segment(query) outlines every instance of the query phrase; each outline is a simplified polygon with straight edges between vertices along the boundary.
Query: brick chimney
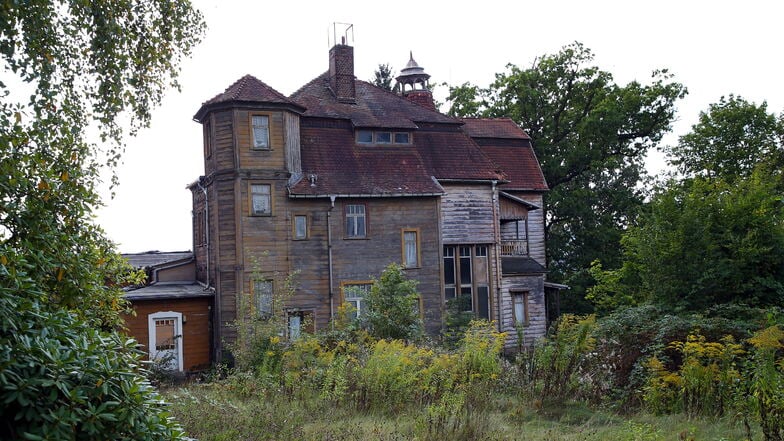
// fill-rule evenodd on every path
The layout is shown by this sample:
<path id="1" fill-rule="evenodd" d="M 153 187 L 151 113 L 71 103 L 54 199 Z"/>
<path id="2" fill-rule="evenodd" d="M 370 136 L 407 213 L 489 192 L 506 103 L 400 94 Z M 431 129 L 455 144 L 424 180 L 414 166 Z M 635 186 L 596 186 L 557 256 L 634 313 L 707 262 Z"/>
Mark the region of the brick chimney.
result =
<path id="1" fill-rule="evenodd" d="M 353 47 L 343 44 L 337 44 L 329 50 L 329 72 L 330 86 L 338 101 L 345 103 L 356 103 Z"/>

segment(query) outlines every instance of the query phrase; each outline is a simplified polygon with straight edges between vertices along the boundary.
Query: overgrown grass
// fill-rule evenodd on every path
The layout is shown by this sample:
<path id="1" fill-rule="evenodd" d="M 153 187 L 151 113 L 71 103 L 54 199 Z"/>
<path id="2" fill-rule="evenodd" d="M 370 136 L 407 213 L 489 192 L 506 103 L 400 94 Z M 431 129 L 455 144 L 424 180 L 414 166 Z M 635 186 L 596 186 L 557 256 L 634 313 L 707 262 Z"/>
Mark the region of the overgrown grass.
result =
<path id="1" fill-rule="evenodd" d="M 576 403 L 553 405 L 526 402 L 518 397 L 501 393 L 494 398 L 484 411 L 481 433 L 446 433 L 429 433 L 428 407 L 412 405 L 393 413 L 361 410 L 349 404 L 337 405 L 313 395 L 294 398 L 279 391 L 269 390 L 258 384 L 254 386 L 247 383 L 257 381 L 249 377 L 242 380 L 231 379 L 209 384 L 173 388 L 163 392 L 173 413 L 189 435 L 202 441 L 247 440 L 425 440 L 429 439 L 526 440 L 606 440 L 611 441 L 704 440 L 744 440 L 744 431 L 740 424 L 725 418 L 690 418 L 684 415 L 657 416 L 648 414 L 622 416 Z"/>

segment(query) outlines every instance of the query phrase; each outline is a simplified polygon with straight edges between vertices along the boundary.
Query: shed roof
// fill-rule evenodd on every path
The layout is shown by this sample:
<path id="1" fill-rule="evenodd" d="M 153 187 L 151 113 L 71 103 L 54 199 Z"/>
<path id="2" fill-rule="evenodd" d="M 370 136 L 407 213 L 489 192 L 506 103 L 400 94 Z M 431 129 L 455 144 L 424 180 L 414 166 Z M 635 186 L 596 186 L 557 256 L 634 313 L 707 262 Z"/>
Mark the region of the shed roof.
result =
<path id="1" fill-rule="evenodd" d="M 506 276 L 507 275 L 543 274 L 547 272 L 547 269 L 537 261 L 529 257 L 507 256 L 502 256 L 502 274 Z"/>
<path id="2" fill-rule="evenodd" d="M 184 262 L 193 258 L 193 253 L 189 251 L 165 252 L 157 251 L 158 250 L 139 253 L 127 253 L 121 254 L 127 259 L 131 266 L 137 268 L 156 267 L 182 261 Z"/>
<path id="3" fill-rule="evenodd" d="M 181 299 L 201 297 L 214 297 L 214 290 L 206 288 L 202 285 L 195 282 L 189 283 L 160 283 L 143 287 L 128 291 L 122 295 L 130 301 L 144 300 L 177 299 Z"/>

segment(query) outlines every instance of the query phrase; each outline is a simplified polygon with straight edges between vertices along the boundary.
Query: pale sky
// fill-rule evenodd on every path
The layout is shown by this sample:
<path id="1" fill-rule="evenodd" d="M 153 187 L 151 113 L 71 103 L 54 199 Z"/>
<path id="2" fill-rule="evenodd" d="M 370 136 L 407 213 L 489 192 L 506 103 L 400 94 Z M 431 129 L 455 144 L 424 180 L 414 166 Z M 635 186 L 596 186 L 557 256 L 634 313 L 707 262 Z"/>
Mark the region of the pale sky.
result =
<path id="1" fill-rule="evenodd" d="M 397 73 L 408 62 L 409 50 L 435 83 L 461 84 L 468 81 L 485 88 L 508 63 L 529 67 L 537 56 L 555 53 L 563 46 L 578 40 L 595 53 L 595 65 L 612 73 L 619 85 L 634 80 L 647 82 L 653 69 L 668 68 L 689 90 L 689 96 L 678 103 L 678 120 L 666 142 L 672 143 L 697 121 L 698 113 L 730 92 L 757 103 L 768 101 L 768 110 L 780 114 L 784 108 L 784 57 L 782 24 L 784 1 L 726 1 L 662 0 L 654 2 L 586 0 L 403 2 L 341 1 L 229 1 L 195 0 L 195 6 L 203 12 L 208 26 L 204 40 L 194 51 L 193 57 L 182 64 L 182 92 L 171 91 L 153 114 L 151 127 L 129 141 L 123 164 L 117 171 L 121 183 L 113 200 L 105 193 L 106 206 L 98 211 L 96 219 L 122 252 L 191 250 L 191 198 L 186 186 L 203 174 L 201 126 L 191 119 L 202 103 L 220 93 L 244 74 L 251 74 L 287 96 L 328 68 L 328 31 L 332 22 L 353 23 L 356 78 L 370 80 L 379 63 L 389 63 Z M 649 158 L 649 169 L 655 172 L 665 167 L 659 154 Z M 436 90 L 436 97 L 443 101 L 445 90 Z"/>

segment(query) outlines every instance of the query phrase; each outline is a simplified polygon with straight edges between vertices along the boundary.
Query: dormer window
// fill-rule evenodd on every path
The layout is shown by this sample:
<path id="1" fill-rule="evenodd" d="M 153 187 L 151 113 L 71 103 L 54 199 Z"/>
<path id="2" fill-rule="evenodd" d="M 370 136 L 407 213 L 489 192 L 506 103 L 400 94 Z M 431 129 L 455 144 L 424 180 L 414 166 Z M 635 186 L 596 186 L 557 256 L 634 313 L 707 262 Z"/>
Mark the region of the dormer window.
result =
<path id="1" fill-rule="evenodd" d="M 405 132 L 396 132 L 394 135 L 394 142 L 397 144 L 409 144 L 410 142 L 410 138 L 409 133 Z"/>
<path id="2" fill-rule="evenodd" d="M 398 144 L 411 144 L 411 134 L 408 132 L 396 132 L 385 130 L 380 130 L 358 129 L 355 134 L 357 144 L 362 144 L 366 145 L 371 144 L 381 145 Z"/>
<path id="3" fill-rule="evenodd" d="M 376 132 L 376 143 L 379 144 L 390 144 L 392 141 L 392 136 L 391 132 Z"/>
<path id="4" fill-rule="evenodd" d="M 369 144 L 373 143 L 373 131 L 371 130 L 357 130 L 356 134 L 357 142 L 357 143 L 364 144 Z"/>

